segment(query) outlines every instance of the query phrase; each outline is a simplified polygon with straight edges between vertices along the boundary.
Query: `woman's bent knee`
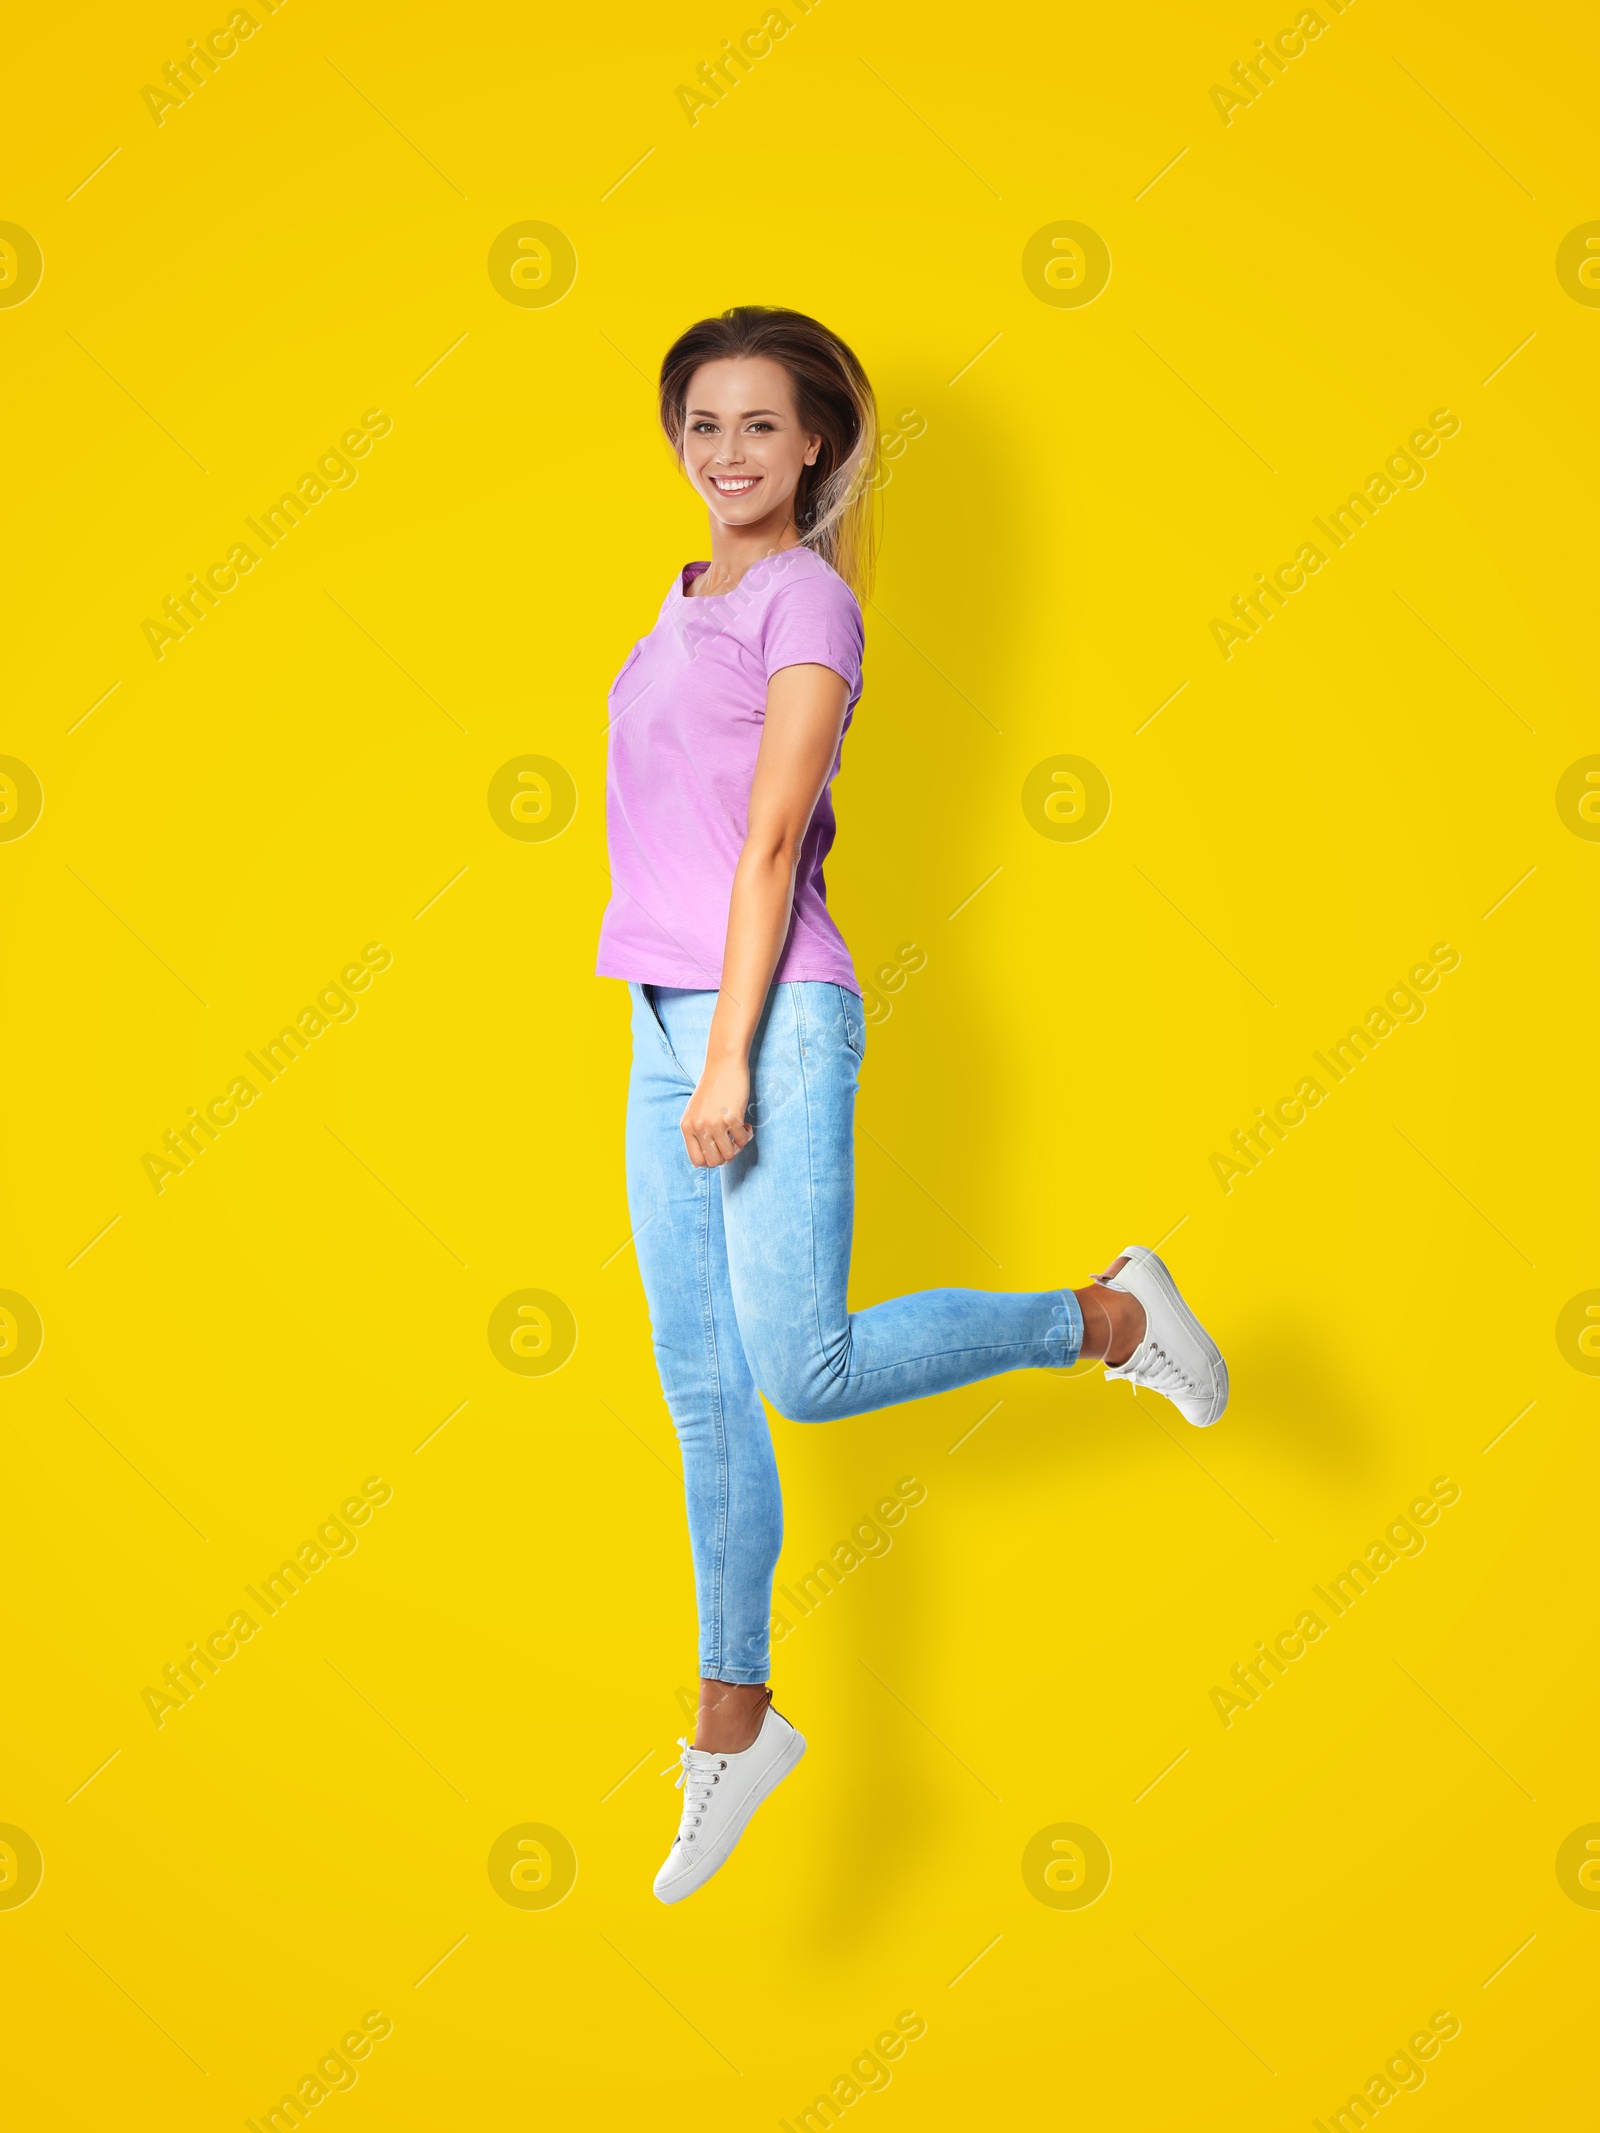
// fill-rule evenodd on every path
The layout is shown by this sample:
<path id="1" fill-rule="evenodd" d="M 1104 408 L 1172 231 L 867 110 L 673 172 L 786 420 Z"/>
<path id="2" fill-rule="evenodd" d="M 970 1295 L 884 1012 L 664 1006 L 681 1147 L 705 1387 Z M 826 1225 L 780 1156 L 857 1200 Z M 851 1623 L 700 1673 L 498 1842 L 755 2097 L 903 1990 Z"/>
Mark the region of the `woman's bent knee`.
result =
<path id="1" fill-rule="evenodd" d="M 837 1418 L 841 1411 L 839 1381 L 825 1374 L 809 1375 L 794 1375 L 779 1373 L 771 1382 L 763 1381 L 762 1388 L 779 1414 L 793 1422 L 803 1424 L 823 1423 Z"/>

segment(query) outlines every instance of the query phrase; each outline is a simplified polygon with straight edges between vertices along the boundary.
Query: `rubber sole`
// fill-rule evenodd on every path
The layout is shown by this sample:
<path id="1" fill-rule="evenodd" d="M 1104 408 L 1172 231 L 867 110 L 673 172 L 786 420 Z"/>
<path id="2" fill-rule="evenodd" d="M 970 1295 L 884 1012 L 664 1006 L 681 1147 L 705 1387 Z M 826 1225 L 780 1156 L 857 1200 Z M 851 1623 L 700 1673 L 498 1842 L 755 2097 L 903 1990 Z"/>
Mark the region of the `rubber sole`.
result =
<path id="1" fill-rule="evenodd" d="M 696 1878 L 685 1875 L 679 1883 L 669 1884 L 665 1890 L 658 1886 L 653 1890 L 659 1901 L 670 1905 L 681 1901 L 708 1883 L 731 1856 L 756 1810 L 797 1765 L 806 1751 L 806 1740 L 796 1729 L 792 1729 L 790 1742 L 748 1798 L 736 1820 L 729 1823 L 723 1835 L 714 1864 Z"/>
<path id="2" fill-rule="evenodd" d="M 1167 1301 L 1186 1323 L 1191 1332 L 1216 1353 L 1222 1396 L 1221 1405 L 1208 1423 L 1191 1424 L 1198 1427 L 1214 1427 L 1226 1411 L 1230 1392 L 1230 1382 L 1226 1363 L 1217 1345 L 1185 1301 L 1165 1264 L 1153 1249 L 1130 1245 L 1120 1256 L 1139 1265 L 1148 1272 L 1164 1292 Z"/>

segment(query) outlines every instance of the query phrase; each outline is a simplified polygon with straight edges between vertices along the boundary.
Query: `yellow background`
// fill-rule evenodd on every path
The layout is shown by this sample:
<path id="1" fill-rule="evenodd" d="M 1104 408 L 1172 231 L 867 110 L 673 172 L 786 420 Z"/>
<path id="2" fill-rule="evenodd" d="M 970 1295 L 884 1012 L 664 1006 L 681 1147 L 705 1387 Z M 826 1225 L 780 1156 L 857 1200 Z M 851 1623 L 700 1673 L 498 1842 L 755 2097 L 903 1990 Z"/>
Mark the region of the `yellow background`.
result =
<path id="1" fill-rule="evenodd" d="M 886 2090 L 844 2110 L 902 2126 L 1288 2127 L 1327 2117 L 1438 2009 L 1462 2023 L 1398 2116 L 1445 2129 L 1567 2123 L 1590 2106 L 1599 1919 L 1557 1883 L 1557 1846 L 1600 1814 L 1591 1669 L 1595 1385 L 1556 1344 L 1557 1313 L 1592 1286 L 1593 849 L 1556 812 L 1561 772 L 1593 750 L 1594 313 L 1557 282 L 1557 244 L 1599 211 L 1586 16 L 1354 4 L 1226 127 L 1208 92 L 1295 8 L 940 11 L 823 0 L 693 127 L 674 91 L 762 16 L 759 4 L 577 15 L 288 1 L 159 127 L 140 91 L 229 12 L 194 0 L 21 28 L 0 208 L 43 248 L 43 285 L 1 318 L 11 502 L 8 750 L 42 780 L 43 819 L 0 853 L 10 916 L 6 1263 L 46 1336 L 4 1403 L 8 1747 L 0 1816 L 42 1847 L 43 1886 L 0 1920 L 18 2121 L 194 2129 L 258 2120 L 371 2008 L 395 2027 L 324 2114 L 352 2127 L 792 2123 L 904 2009 L 927 2021 Z M 589 975 L 603 899 L 604 690 L 704 528 L 654 431 L 648 373 L 686 322 L 745 299 L 813 310 L 859 349 L 886 414 L 927 420 L 896 466 L 829 890 L 864 976 L 914 942 L 927 956 L 868 1034 L 854 1292 L 1081 1282 L 1127 1241 L 1160 1239 L 1233 1366 L 1233 1408 L 1206 1438 L 1098 1377 L 1019 1377 L 822 1431 L 777 1423 L 792 1582 L 909 1475 L 927 1500 L 780 1648 L 775 1686 L 811 1753 L 707 1892 L 669 1912 L 649 1893 L 679 1802 L 666 1779 L 695 1647 L 675 1448 L 655 1380 L 622 1189 L 625 994 Z M 1428 1006 L 1228 1195 L 1209 1159 L 1439 941 L 1462 956 Z M 1460 434 L 1256 639 L 1223 661 L 1208 626 L 1439 407 Z M 158 1731 L 140 1695 L 371 1474 L 394 1494 L 338 1560 Z M 394 963 L 293 1070 L 158 1197 L 140 1161 L 372 940 Z M 1224 1729 L 1209 1693 L 1441 1474 L 1461 1500 L 1263 1700 Z M 394 421 L 359 471 L 159 662 L 140 628 L 371 407 Z M 564 1298 L 580 1338 L 558 1375 L 514 1376 L 489 1351 L 490 1310 L 525 1286 Z M 580 797 L 564 836 L 520 843 L 490 819 L 489 780 L 525 752 L 563 763 Z M 1114 805 L 1092 840 L 1051 842 L 1022 813 L 1027 773 L 1057 753 L 1099 765 Z M 490 1845 L 524 1821 L 560 1829 L 580 1868 L 558 1908 L 516 1910 L 489 1883 Z M 580 268 L 563 302 L 519 309 L 488 278 L 490 243 L 524 219 L 565 231 Z M 1061 219 L 1099 231 L 1114 271 L 1094 304 L 1054 308 L 1022 278 L 1027 239 Z M 1111 1886 L 1080 1912 L 1034 1900 L 1023 1848 L 1060 1821 L 1104 1839 Z"/>

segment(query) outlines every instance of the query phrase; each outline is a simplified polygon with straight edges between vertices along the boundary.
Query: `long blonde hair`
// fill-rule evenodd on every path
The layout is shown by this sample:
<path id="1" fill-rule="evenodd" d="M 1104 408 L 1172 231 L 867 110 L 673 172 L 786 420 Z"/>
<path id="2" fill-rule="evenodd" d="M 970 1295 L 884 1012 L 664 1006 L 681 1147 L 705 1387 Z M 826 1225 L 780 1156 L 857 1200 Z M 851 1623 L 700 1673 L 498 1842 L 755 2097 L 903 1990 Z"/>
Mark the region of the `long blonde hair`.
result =
<path id="1" fill-rule="evenodd" d="M 876 549 L 874 469 L 877 449 L 877 405 L 864 369 L 848 345 L 818 321 L 793 309 L 743 304 L 692 325 L 673 344 L 662 361 L 659 389 L 660 423 L 676 455 L 682 461 L 688 388 L 695 371 L 707 362 L 748 357 L 770 358 L 783 366 L 791 380 L 800 427 L 823 438 L 815 465 L 803 468 L 794 498 L 796 524 L 803 543 L 822 556 L 864 604 L 872 589 Z"/>

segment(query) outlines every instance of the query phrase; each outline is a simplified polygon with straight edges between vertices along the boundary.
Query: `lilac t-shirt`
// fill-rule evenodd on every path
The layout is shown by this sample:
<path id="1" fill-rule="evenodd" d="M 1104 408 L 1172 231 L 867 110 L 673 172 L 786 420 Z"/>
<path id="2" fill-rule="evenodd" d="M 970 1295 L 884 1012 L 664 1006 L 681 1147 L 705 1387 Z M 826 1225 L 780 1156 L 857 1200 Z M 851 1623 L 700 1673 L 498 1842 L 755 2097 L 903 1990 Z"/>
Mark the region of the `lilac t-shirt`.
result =
<path id="1" fill-rule="evenodd" d="M 800 545 L 754 564 L 729 594 L 693 598 L 685 588 L 708 565 L 691 563 L 673 583 L 650 633 L 636 644 L 611 687 L 606 822 L 613 891 L 600 932 L 597 974 L 672 987 L 716 989 L 720 981 L 733 877 L 747 831 L 749 798 L 763 729 L 768 680 L 786 666 L 813 663 L 833 668 L 849 685 L 846 729 L 860 695 L 864 630 L 859 606 L 848 586 L 818 554 Z M 836 836 L 830 789 L 824 788 L 803 841 L 796 871 L 792 923 L 773 981 L 821 980 L 860 992 L 848 950 L 826 907 L 823 864 Z"/>

